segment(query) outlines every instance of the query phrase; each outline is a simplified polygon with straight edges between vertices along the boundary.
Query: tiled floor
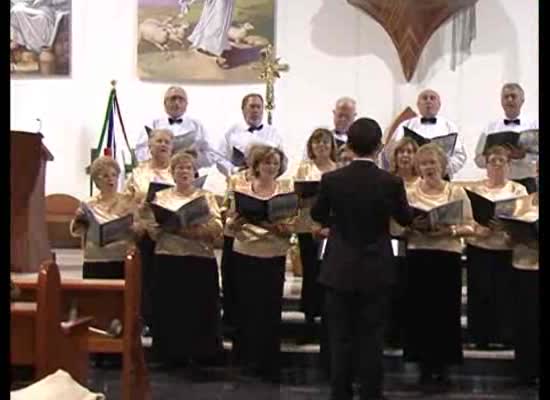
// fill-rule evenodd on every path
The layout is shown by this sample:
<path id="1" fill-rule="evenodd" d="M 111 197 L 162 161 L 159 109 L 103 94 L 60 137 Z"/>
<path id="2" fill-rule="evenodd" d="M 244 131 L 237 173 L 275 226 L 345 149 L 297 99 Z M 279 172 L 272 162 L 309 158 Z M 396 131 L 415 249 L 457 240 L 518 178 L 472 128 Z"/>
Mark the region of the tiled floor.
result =
<path id="1" fill-rule="evenodd" d="M 321 378 L 315 368 L 291 367 L 283 370 L 281 384 L 272 384 L 231 375 L 230 370 L 223 368 L 210 368 L 200 378 L 194 377 L 185 369 L 174 370 L 169 372 L 152 370 L 150 374 L 153 400 L 172 400 L 176 399 L 197 400 L 298 400 L 329 399 L 329 384 Z M 451 400 L 539 400 L 537 389 L 516 388 L 511 379 L 495 377 L 454 376 L 453 386 L 444 392 L 423 392 L 415 384 L 415 374 L 399 374 L 386 374 L 385 387 L 385 395 L 390 399 L 401 400 L 410 399 Z M 119 371 L 93 369 L 89 387 L 94 390 L 103 392 L 109 400 L 120 399 Z"/>

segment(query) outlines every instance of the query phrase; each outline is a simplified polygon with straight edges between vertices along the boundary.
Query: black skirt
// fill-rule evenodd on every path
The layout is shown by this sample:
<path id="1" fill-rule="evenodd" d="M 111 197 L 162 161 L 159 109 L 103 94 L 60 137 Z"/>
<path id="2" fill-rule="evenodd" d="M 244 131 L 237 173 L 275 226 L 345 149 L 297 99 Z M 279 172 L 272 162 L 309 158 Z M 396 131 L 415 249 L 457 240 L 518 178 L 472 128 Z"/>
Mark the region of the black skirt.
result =
<path id="1" fill-rule="evenodd" d="M 322 287 L 318 281 L 320 270 L 320 260 L 318 260 L 319 242 L 314 239 L 311 233 L 300 233 L 298 236 L 301 260 L 303 269 L 302 278 L 302 286 L 301 290 L 300 307 L 301 311 L 305 313 L 306 319 L 312 319 L 317 316 L 321 316 L 322 300 Z"/>
<path id="2" fill-rule="evenodd" d="M 155 277 L 154 270 L 155 272 L 155 264 L 154 251 L 156 242 L 151 239 L 147 233 L 137 244 L 140 251 L 142 270 L 141 310 L 142 316 L 146 325 L 150 327 L 152 326 L 152 317 L 153 289 Z"/>
<path id="3" fill-rule="evenodd" d="M 221 349 L 219 293 L 218 274 L 216 259 L 211 258 L 188 256 L 155 255 L 156 276 L 154 288 L 153 319 L 154 324 L 153 335 L 153 349 L 159 361 L 176 363 L 184 362 L 190 358 L 199 359 L 215 357 Z"/>
<path id="4" fill-rule="evenodd" d="M 85 261 L 83 264 L 83 279 L 124 279 L 125 275 L 124 270 L 124 261 L 96 262 Z"/>
<path id="5" fill-rule="evenodd" d="M 467 305 L 468 329 L 470 340 L 477 344 L 500 343 L 512 343 L 513 337 L 513 297 L 509 294 L 513 293 L 512 252 L 508 250 L 489 250 L 474 246 L 468 245 L 467 250 L 467 271 L 468 301 Z"/>
<path id="6" fill-rule="evenodd" d="M 223 311 L 223 321 L 224 327 L 230 331 L 234 330 L 235 322 L 235 308 L 236 298 L 238 293 L 235 287 L 234 270 L 232 259 L 233 257 L 233 248 L 234 238 L 229 236 L 224 235 L 222 255 L 221 260 L 222 290 L 223 295 L 222 299 Z"/>
<path id="7" fill-rule="evenodd" d="M 260 373 L 270 374 L 276 372 L 280 366 L 280 335 L 283 289 L 285 269 L 285 257 L 260 258 L 244 255 L 234 252 L 233 257 L 236 287 L 239 294 L 236 304 L 237 328 L 235 345 L 238 350 L 237 361 L 245 367 L 251 368 Z"/>
<path id="8" fill-rule="evenodd" d="M 400 348 L 403 344 L 403 338 L 405 326 L 406 308 L 406 294 L 408 282 L 407 273 L 407 258 L 402 256 L 395 256 L 394 259 L 395 271 L 396 271 L 394 284 L 391 291 L 389 316 L 387 324 L 385 339 L 387 345 L 394 348 Z"/>
<path id="9" fill-rule="evenodd" d="M 515 360 L 518 376 L 523 379 L 532 379 L 540 376 L 540 332 L 539 322 L 540 316 L 539 301 L 539 271 L 535 271 L 514 269 L 513 273 L 515 288 L 515 344 Z"/>
<path id="10" fill-rule="evenodd" d="M 463 359 L 460 318 L 461 314 L 461 267 L 460 254 L 452 252 L 433 250 L 408 250 L 407 254 L 409 271 L 408 276 L 406 325 L 404 351 L 405 359 L 409 361 L 418 362 L 426 366 L 441 367 L 452 364 L 462 363 Z"/>

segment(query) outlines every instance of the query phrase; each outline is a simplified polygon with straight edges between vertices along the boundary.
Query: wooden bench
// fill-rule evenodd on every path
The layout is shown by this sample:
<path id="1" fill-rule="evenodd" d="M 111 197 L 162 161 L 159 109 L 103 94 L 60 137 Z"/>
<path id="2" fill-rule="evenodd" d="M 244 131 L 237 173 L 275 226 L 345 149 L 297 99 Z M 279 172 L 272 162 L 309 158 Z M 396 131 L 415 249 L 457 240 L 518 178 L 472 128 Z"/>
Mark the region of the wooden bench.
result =
<path id="1" fill-rule="evenodd" d="M 60 309 L 68 315 L 71 308 L 76 307 L 79 314 L 93 316 L 94 320 L 93 326 L 98 329 L 107 331 L 112 320 L 116 318 L 122 322 L 123 329 L 120 337 L 112 337 L 91 331 L 88 337 L 87 348 L 90 353 L 118 353 L 122 355 L 121 391 L 123 400 L 146 400 L 151 398 L 149 379 L 144 357 L 141 341 L 141 330 L 142 326 L 140 313 L 141 291 L 141 264 L 137 250 L 132 247 L 127 256 L 125 262 L 125 280 L 112 280 L 72 278 L 63 278 L 61 282 L 61 302 Z M 36 280 L 31 278 L 12 276 L 14 283 L 20 288 L 22 297 L 32 299 L 36 294 Z"/>
<path id="2" fill-rule="evenodd" d="M 87 347 L 88 333 L 88 327 L 92 320 L 91 317 L 78 319 L 67 323 L 62 323 L 60 303 L 61 298 L 59 269 L 56 264 L 52 261 L 43 263 L 39 272 L 35 291 L 36 295 L 33 302 L 11 302 L 10 307 L 10 352 L 11 364 L 15 366 L 31 366 L 34 370 L 34 379 L 38 380 L 54 372 L 58 369 L 64 369 L 76 380 L 82 384 L 86 384 L 89 360 Z"/>

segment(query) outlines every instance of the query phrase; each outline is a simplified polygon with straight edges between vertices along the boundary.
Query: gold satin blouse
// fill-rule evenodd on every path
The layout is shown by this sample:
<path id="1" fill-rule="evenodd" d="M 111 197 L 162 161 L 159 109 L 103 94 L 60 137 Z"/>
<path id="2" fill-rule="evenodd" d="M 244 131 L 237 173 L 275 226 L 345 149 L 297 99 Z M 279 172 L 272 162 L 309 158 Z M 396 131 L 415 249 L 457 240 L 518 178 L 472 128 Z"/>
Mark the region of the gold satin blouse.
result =
<path id="1" fill-rule="evenodd" d="M 538 240 L 536 248 L 529 247 L 524 244 L 518 244 L 513 247 L 513 253 L 512 264 L 514 268 L 525 270 L 539 271 L 539 257 Z M 539 216 L 538 193 L 533 193 L 530 197 L 530 202 L 525 201 L 528 205 L 520 211 L 522 219 L 529 221 L 533 221 L 537 220 Z"/>
<path id="2" fill-rule="evenodd" d="M 230 225 L 234 219 L 232 215 L 232 206 L 234 199 L 234 191 L 243 189 L 246 190 L 246 186 L 251 180 L 250 176 L 251 170 L 247 169 L 239 172 L 228 177 L 227 184 L 227 188 L 225 196 L 222 205 L 221 213 L 226 211 L 227 215 L 224 227 L 224 235 L 230 237 L 234 237 L 234 233 L 230 226 Z"/>
<path id="3" fill-rule="evenodd" d="M 503 187 L 497 188 L 492 188 L 488 186 L 488 179 L 468 184 L 464 184 L 463 187 L 493 201 L 502 200 L 515 197 L 526 196 L 527 192 L 524 186 L 514 181 L 507 181 Z M 489 237 L 485 238 L 477 237 L 470 237 L 466 239 L 467 243 L 474 246 L 490 250 L 509 250 L 510 248 L 507 243 L 506 233 L 502 231 L 498 231 L 492 233 Z"/>
<path id="4" fill-rule="evenodd" d="M 214 251 L 213 242 L 188 239 L 173 233 L 164 232 L 158 228 L 154 228 L 149 231 L 152 239 L 156 241 L 155 253 L 158 254 L 180 256 L 192 256 L 210 258 L 215 258 Z M 213 236 L 219 236 L 222 232 L 222 225 L 220 211 L 214 195 L 210 192 L 200 189 L 196 189 L 191 195 L 185 196 L 177 192 L 175 188 L 169 188 L 164 190 L 157 192 L 155 203 L 168 209 L 175 211 L 185 204 L 196 198 L 204 195 L 207 200 L 211 215 L 209 221 L 204 225 Z M 150 226 L 155 225 L 153 213 L 148 213 L 146 218 L 150 220 L 145 222 Z"/>
<path id="5" fill-rule="evenodd" d="M 294 178 L 300 181 L 320 181 L 323 173 L 317 166 L 313 160 L 302 160 L 300 163 Z M 312 204 L 309 204 L 305 207 L 299 208 L 297 217 L 295 219 L 295 231 L 298 233 L 308 233 L 312 232 L 313 228 L 321 226 L 311 218 L 311 210 Z M 337 168 L 336 163 L 332 171 Z"/>
<path id="6" fill-rule="evenodd" d="M 259 226 L 249 223 L 244 223 L 241 227 L 235 234 L 235 238 L 233 248 L 235 252 L 245 255 L 262 258 L 268 258 L 280 256 L 285 256 L 290 246 L 290 238 L 278 236 Z M 289 179 L 275 181 L 277 183 L 274 194 L 286 193 L 293 192 L 293 182 Z M 247 194 L 257 196 L 252 189 L 252 181 L 238 188 L 238 191 Z M 294 222 L 294 218 L 290 218 L 279 221 L 281 223 L 292 226 Z"/>
<path id="7" fill-rule="evenodd" d="M 135 198 L 136 203 L 140 203 L 144 200 L 151 182 L 160 182 L 175 185 L 171 172 L 170 167 L 164 169 L 152 168 L 152 159 L 141 163 L 135 168 L 133 170 L 126 183 L 124 191 L 128 193 Z"/>
<path id="8" fill-rule="evenodd" d="M 442 192 L 438 194 L 428 194 L 422 191 L 421 186 L 422 179 L 419 179 L 411 188 L 407 194 L 410 205 L 418 208 L 429 209 L 452 201 L 463 200 L 463 216 L 464 220 L 462 226 L 466 225 L 472 228 L 474 223 L 470 201 L 464 189 L 446 181 Z M 425 250 L 438 250 L 451 252 L 462 253 L 463 243 L 460 237 L 443 237 L 435 238 L 427 236 L 420 232 L 416 231 L 411 231 L 408 236 L 407 241 L 407 249 L 412 250 L 422 249 Z"/>
<path id="9" fill-rule="evenodd" d="M 101 262 L 122 261 L 124 260 L 129 246 L 133 240 L 124 240 L 111 243 L 101 247 L 87 240 L 86 230 L 82 225 L 75 223 L 74 218 L 70 224 L 70 232 L 73 237 L 82 237 L 82 246 L 84 253 L 84 261 L 89 262 Z M 116 193 L 112 199 L 105 200 L 100 193 L 83 202 L 91 209 L 99 223 L 104 223 L 127 215 L 130 213 L 134 213 L 134 221 L 136 218 L 136 206 L 133 198 L 126 193 Z"/>

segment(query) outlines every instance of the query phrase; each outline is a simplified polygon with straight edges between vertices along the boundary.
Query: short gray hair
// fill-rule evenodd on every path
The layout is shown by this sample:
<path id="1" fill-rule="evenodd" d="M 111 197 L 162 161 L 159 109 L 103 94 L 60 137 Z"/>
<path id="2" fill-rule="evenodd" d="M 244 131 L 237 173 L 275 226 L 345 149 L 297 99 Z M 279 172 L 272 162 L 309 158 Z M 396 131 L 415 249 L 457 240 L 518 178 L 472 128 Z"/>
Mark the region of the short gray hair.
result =
<path id="1" fill-rule="evenodd" d="M 93 182 L 97 185 L 97 179 L 100 174 L 104 172 L 109 168 L 113 168 L 119 176 L 120 172 L 121 174 L 121 169 L 119 165 L 113 157 L 107 156 L 101 156 L 94 160 L 95 161 L 91 164 L 90 171 L 90 175 Z"/>
<path id="2" fill-rule="evenodd" d="M 501 90 L 501 94 L 505 89 L 518 90 L 521 94 L 522 98 L 524 98 L 524 91 L 520 84 L 513 82 L 509 82 L 504 84 Z"/>
<path id="3" fill-rule="evenodd" d="M 355 109 L 356 105 L 356 101 L 352 98 L 347 96 L 343 96 L 345 97 L 340 97 L 336 102 L 335 104 L 335 108 L 344 103 L 350 103 Z"/>

